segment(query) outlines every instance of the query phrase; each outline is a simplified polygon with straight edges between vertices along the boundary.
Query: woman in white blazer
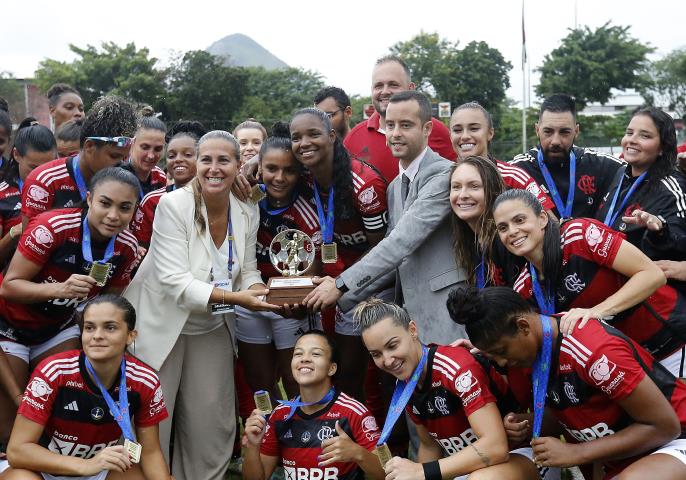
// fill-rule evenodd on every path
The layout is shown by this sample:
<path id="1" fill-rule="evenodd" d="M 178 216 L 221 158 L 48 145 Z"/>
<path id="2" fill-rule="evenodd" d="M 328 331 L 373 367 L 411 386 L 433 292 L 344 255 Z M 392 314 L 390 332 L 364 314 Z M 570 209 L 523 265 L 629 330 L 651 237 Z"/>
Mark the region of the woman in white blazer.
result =
<path id="1" fill-rule="evenodd" d="M 256 205 L 241 202 L 229 192 L 239 167 L 239 145 L 230 133 L 222 131 L 211 131 L 199 139 L 196 178 L 184 187 L 163 196 L 156 211 L 150 248 L 125 296 L 136 308 L 140 324 L 134 354 L 158 370 L 167 407 L 175 425 L 172 471 L 176 479 L 224 479 L 228 467 L 236 428 L 233 371 L 235 332 L 234 304 L 253 310 L 278 310 L 276 306 L 265 303 L 262 296 L 268 293 L 256 265 L 255 246 L 260 217 Z M 169 452 L 171 421 L 160 424 L 161 443 L 167 457 Z"/>

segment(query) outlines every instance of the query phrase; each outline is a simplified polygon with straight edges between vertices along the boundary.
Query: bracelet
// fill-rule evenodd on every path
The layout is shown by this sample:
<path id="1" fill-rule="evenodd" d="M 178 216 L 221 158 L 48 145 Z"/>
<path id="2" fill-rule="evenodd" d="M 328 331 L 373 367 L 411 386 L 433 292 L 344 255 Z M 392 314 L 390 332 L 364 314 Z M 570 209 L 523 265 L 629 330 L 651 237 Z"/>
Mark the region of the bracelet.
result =
<path id="1" fill-rule="evenodd" d="M 222 304 L 226 305 L 225 298 L 225 291 L 226 290 L 222 289 Z"/>
<path id="2" fill-rule="evenodd" d="M 424 474 L 425 480 L 442 480 L 442 476 L 438 460 L 430 462 L 422 463 Z"/>

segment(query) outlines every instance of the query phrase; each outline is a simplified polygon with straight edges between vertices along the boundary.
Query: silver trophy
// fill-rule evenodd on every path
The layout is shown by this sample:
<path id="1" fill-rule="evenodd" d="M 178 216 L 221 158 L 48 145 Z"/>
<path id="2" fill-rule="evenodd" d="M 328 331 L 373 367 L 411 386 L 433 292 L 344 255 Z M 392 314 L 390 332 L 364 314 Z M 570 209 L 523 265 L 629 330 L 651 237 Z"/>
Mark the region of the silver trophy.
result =
<path id="1" fill-rule="evenodd" d="M 267 302 L 275 304 L 296 304 L 301 302 L 314 287 L 311 276 L 302 276 L 313 266 L 316 251 L 313 240 L 305 233 L 296 229 L 288 229 L 277 234 L 269 245 L 269 256 L 272 264 L 283 276 L 270 278 L 268 283 L 269 293 L 267 297 Z"/>

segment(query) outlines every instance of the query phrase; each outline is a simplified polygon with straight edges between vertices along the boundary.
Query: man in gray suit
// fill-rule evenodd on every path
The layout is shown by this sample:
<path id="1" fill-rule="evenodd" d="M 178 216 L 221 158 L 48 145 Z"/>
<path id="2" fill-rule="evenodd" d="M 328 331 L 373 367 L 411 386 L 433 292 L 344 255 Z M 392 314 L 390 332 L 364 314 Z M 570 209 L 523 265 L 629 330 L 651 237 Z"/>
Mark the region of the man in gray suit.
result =
<path id="1" fill-rule="evenodd" d="M 305 300 L 309 308 L 317 310 L 338 303 L 343 311 L 349 311 L 362 301 L 396 281 L 396 303 L 404 305 L 418 324 L 422 341 L 444 344 L 465 336 L 463 328 L 451 321 L 446 308 L 446 300 L 451 289 L 465 280 L 465 272 L 456 265 L 452 244 L 452 236 L 450 222 L 451 208 L 449 199 L 451 162 L 442 158 L 428 147 L 428 139 L 432 129 L 431 106 L 428 100 L 421 92 L 403 91 L 392 96 L 386 112 L 385 131 L 388 145 L 400 164 L 400 173 L 388 187 L 389 228 L 386 237 L 357 262 L 346 270 L 337 278 L 326 277 L 316 281 L 319 285 Z"/>

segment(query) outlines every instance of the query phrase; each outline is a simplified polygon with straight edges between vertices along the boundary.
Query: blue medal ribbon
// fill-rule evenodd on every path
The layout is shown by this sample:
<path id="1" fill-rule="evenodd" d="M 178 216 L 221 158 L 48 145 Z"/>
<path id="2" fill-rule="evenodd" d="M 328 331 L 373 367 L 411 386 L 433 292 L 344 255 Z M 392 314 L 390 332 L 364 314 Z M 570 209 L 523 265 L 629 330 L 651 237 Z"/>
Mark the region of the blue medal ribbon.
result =
<path id="1" fill-rule="evenodd" d="M 119 406 L 115 403 L 112 397 L 100 381 L 90 362 L 85 356 L 85 366 L 99 389 L 110 411 L 110 413 L 120 427 L 125 438 L 132 442 L 136 441 L 131 422 L 129 411 L 129 406 L 127 397 L 126 376 L 126 360 L 122 357 L 121 366 L 121 370 L 119 392 Z"/>
<path id="2" fill-rule="evenodd" d="M 24 183 L 24 181 L 19 177 L 17 177 L 17 182 L 18 188 L 20 192 L 21 193 L 23 189 Z"/>
<path id="3" fill-rule="evenodd" d="M 550 373 L 552 345 L 553 341 L 552 334 L 552 321 L 551 317 L 544 315 L 540 315 L 543 332 L 543 343 L 541 351 L 538 352 L 533 368 L 532 376 L 534 403 L 534 419 L 532 437 L 537 439 L 540 435 L 548 384 Z"/>
<path id="4" fill-rule="evenodd" d="M 476 272 L 476 284 L 478 289 L 481 290 L 485 288 L 485 261 L 484 254 L 481 255 L 481 260 L 477 267 Z"/>
<path id="5" fill-rule="evenodd" d="M 289 202 L 286 206 L 279 208 L 270 210 L 267 198 L 262 199 L 259 203 L 261 209 L 271 216 L 279 215 L 291 207 L 298 195 L 297 191 L 294 189 Z M 259 184 L 259 188 L 266 194 L 266 186 L 263 184 Z"/>
<path id="6" fill-rule="evenodd" d="M 85 182 L 79 167 L 80 155 L 77 155 L 72 158 L 72 167 L 74 175 L 74 179 L 80 194 L 82 200 L 86 200 L 87 188 Z"/>
<path id="7" fill-rule="evenodd" d="M 620 180 L 615 191 L 610 207 L 606 215 L 603 223 L 609 227 L 612 227 L 618 217 L 624 210 L 628 201 L 644 180 L 648 172 L 647 171 L 641 174 L 634 182 L 624 197 L 619 207 L 615 213 L 616 204 L 621 190 L 622 188 L 624 176 L 628 167 L 625 166 L 620 177 Z"/>
<path id="8" fill-rule="evenodd" d="M 555 302 L 554 297 L 544 295 L 540 284 L 538 280 L 535 268 L 532 263 L 529 263 L 529 269 L 531 277 L 532 289 L 541 313 L 545 315 L 551 315 L 555 313 Z"/>
<path id="9" fill-rule="evenodd" d="M 314 196 L 321 228 L 322 236 L 322 242 L 325 244 L 329 244 L 333 242 L 334 224 L 334 186 L 330 187 L 328 195 L 328 207 L 325 215 L 318 188 L 316 181 L 314 183 Z"/>
<path id="10" fill-rule="evenodd" d="M 116 235 L 112 237 L 108 243 L 103 259 L 94 261 L 93 258 L 91 242 L 91 235 L 87 216 L 83 219 L 82 230 L 82 255 L 85 261 L 89 263 L 106 263 L 113 257 L 116 237 Z"/>
<path id="11" fill-rule="evenodd" d="M 383 428 L 379 438 L 377 442 L 377 446 L 385 443 L 390 435 L 394 425 L 397 421 L 411 397 L 420 378 L 428 358 L 428 348 L 422 344 L 422 355 L 418 364 L 411 377 L 406 381 L 396 380 L 396 384 Z"/>
<path id="12" fill-rule="evenodd" d="M 232 225 L 231 216 L 231 211 L 229 207 L 228 220 L 228 225 L 227 229 L 228 229 L 227 235 L 228 243 L 228 278 L 232 280 L 233 256 L 233 241 L 234 241 Z"/>
<path id="13" fill-rule="evenodd" d="M 539 144 L 537 159 L 539 167 L 543 175 L 551 196 L 560 215 L 560 220 L 572 217 L 572 213 L 576 184 L 576 157 L 573 148 L 570 152 L 569 177 L 569 187 L 566 205 L 562 202 L 560 194 L 549 170 L 544 161 L 542 148 Z"/>
<path id="14" fill-rule="evenodd" d="M 294 414 L 297 408 L 305 406 L 321 405 L 329 403 L 333 399 L 335 395 L 335 391 L 332 386 L 327 393 L 321 400 L 313 402 L 302 402 L 300 395 L 296 396 L 294 400 L 276 400 L 281 405 L 285 405 L 290 407 L 290 411 L 284 420 L 289 420 Z"/>

